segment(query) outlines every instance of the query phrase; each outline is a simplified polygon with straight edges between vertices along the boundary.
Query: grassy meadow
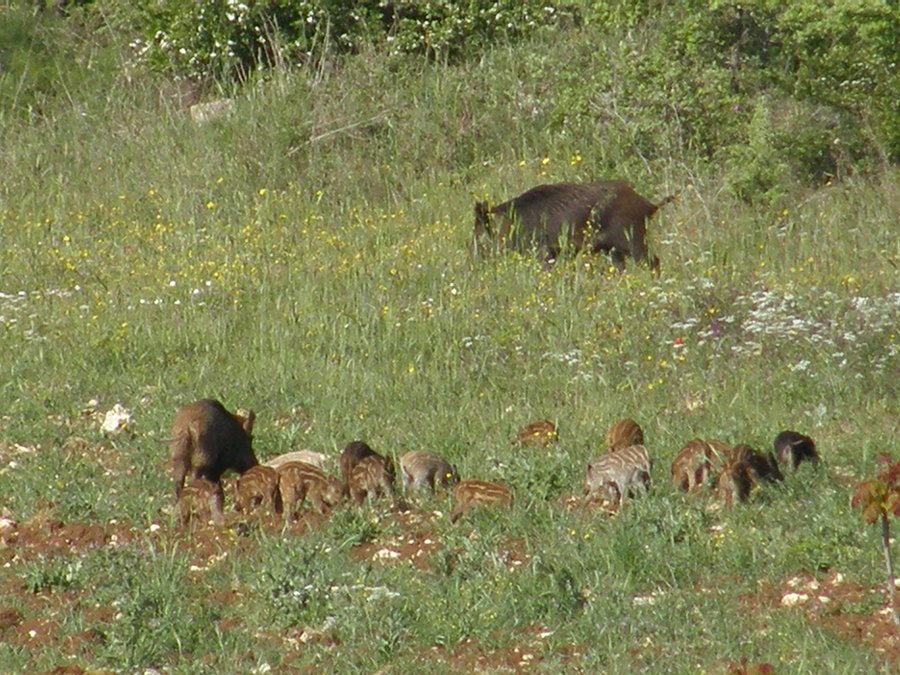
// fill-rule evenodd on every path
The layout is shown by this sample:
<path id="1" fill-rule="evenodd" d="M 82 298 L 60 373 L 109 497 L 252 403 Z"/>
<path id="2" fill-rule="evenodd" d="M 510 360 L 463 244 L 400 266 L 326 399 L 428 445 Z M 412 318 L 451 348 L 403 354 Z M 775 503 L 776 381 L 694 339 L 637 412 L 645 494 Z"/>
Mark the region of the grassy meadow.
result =
<path id="1" fill-rule="evenodd" d="M 579 74 L 604 70 L 615 85 L 617 49 L 640 49 L 649 36 L 638 29 L 619 36 L 573 25 L 487 50 L 479 59 L 444 64 L 369 51 L 317 68 L 274 71 L 239 88 L 206 93 L 235 97 L 230 115 L 196 124 L 157 77 L 132 71 L 114 44 L 85 42 L 34 63 L 0 110 L 0 428 L 0 611 L 0 672 L 45 672 L 64 666 L 119 672 L 727 672 L 733 663 L 769 663 L 780 673 L 897 671 L 900 636 L 887 625 L 879 535 L 849 505 L 854 482 L 875 473 L 878 454 L 898 451 L 900 354 L 900 189 L 893 164 L 812 182 L 785 179 L 767 199 L 741 199 L 727 188 L 736 168 L 691 149 L 677 120 L 661 120 L 653 143 L 632 128 L 628 109 L 601 118 L 578 84 Z M 165 439 L 177 407 L 204 396 L 258 412 L 253 445 L 260 460 L 300 447 L 335 455 L 354 438 L 395 457 L 414 449 L 432 450 L 455 462 L 462 476 L 506 482 L 516 493 L 512 511 L 475 511 L 451 527 L 447 498 L 416 497 L 406 513 L 383 504 L 341 508 L 304 531 L 285 531 L 229 515 L 228 526 L 185 533 L 176 526 Z M 540 182 L 625 178 L 651 200 L 677 193 L 647 228 L 662 274 L 631 265 L 619 275 L 604 257 L 565 259 L 547 272 L 528 254 L 471 260 L 467 253 L 475 199 L 503 201 Z M 806 466 L 733 509 L 716 508 L 709 496 L 687 497 L 670 486 L 669 463 L 685 442 L 699 436 L 768 449 L 783 428 L 814 436 L 823 460 L 818 472 Z M 654 463 L 650 493 L 614 517 L 575 506 L 586 462 L 602 452 L 607 425 L 626 415 L 641 422 Z M 550 449 L 519 448 L 510 443 L 519 427 L 541 417 L 559 424 L 561 441 Z M 132 415 L 123 432 L 103 433 L 100 421 L 118 403 Z M 75 526 L 93 528 L 102 535 L 64 540 Z M 783 599 L 792 590 L 812 596 L 793 607 Z M 32 76 L 51 90 L 29 91 Z"/>

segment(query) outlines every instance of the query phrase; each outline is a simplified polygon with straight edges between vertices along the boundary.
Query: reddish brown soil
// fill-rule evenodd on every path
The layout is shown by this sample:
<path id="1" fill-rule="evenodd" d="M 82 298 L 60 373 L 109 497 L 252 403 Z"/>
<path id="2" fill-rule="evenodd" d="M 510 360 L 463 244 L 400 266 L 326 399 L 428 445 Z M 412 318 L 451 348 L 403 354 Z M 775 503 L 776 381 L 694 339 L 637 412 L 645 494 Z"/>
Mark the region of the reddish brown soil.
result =
<path id="1" fill-rule="evenodd" d="M 756 596 L 743 599 L 751 611 L 768 613 L 775 610 L 803 612 L 810 622 L 818 624 L 851 641 L 866 646 L 881 655 L 886 663 L 900 665 L 900 627 L 893 623 L 886 591 L 881 588 L 866 587 L 847 579 L 840 573 L 830 572 L 823 575 L 801 574 L 791 578 L 764 585 Z"/>
<path id="2" fill-rule="evenodd" d="M 254 555 L 253 537 L 243 536 L 257 526 L 284 536 L 301 536 L 311 528 L 320 527 L 329 517 L 306 511 L 302 518 L 286 526 L 281 519 L 264 513 L 252 514 L 245 521 L 243 515 L 227 512 L 225 528 L 199 522 L 184 531 L 167 525 L 141 532 L 123 523 L 62 523 L 47 512 L 19 524 L 11 514 L 5 514 L 0 534 L 0 567 L 15 568 L 21 562 L 75 555 L 86 550 L 140 543 L 149 537 L 184 545 L 190 553 L 191 573 L 201 574 L 225 555 Z M 774 611 L 803 612 L 809 621 L 879 654 L 889 666 L 900 664 L 900 630 L 891 621 L 882 589 L 863 586 L 835 572 L 819 575 L 806 574 L 765 584 L 758 592 L 743 599 L 748 611 L 759 614 L 761 622 Z M 89 663 L 100 639 L 91 629 L 69 634 L 62 625 L 64 613 L 77 610 L 88 626 L 111 620 L 115 610 L 93 605 L 87 591 L 33 591 L 14 573 L 0 578 L 0 641 L 32 650 L 55 644 L 68 659 L 54 672 L 81 673 L 78 663 Z M 413 508 L 396 508 L 382 513 L 392 534 L 354 547 L 350 554 L 356 561 L 406 565 L 424 570 L 442 546 L 435 524 L 447 514 Z M 548 655 L 541 642 L 551 632 L 544 626 L 534 626 L 511 638 L 509 647 L 488 650 L 471 639 L 450 647 L 433 647 L 428 654 L 462 672 L 528 671 L 537 669 Z M 316 672 L 297 664 L 310 643 L 326 647 L 336 644 L 334 635 L 307 627 L 299 627 L 260 636 L 280 644 L 286 650 L 278 672 Z M 510 571 L 529 563 L 528 547 L 523 540 L 509 539 L 499 553 Z M 723 663 L 723 672 L 764 674 L 770 672 L 768 663 Z M 228 590 L 216 595 L 214 601 L 225 606 L 244 602 L 239 592 Z M 564 654 L 577 662 L 583 651 L 576 645 Z M 222 630 L 234 626 L 223 623 Z M 240 619 L 228 618 L 233 625 Z"/>

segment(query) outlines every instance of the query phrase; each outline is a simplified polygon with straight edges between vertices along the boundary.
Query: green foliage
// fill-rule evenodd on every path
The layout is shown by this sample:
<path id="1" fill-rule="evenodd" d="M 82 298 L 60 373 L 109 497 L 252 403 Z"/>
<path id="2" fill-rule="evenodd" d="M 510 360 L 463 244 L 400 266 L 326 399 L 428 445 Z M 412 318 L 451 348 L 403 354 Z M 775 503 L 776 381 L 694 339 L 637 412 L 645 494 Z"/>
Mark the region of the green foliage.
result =
<path id="1" fill-rule="evenodd" d="M 891 516 L 900 516 L 900 463 L 887 455 L 882 455 L 879 460 L 883 467 L 881 472 L 873 479 L 860 482 L 852 498 L 852 507 L 861 509 L 862 518 L 871 525 Z"/>
<path id="2" fill-rule="evenodd" d="M 790 75 L 793 90 L 808 100 L 819 102 L 853 114 L 875 141 L 882 145 L 886 156 L 896 159 L 900 150 L 900 104 L 896 96 L 900 81 L 897 59 L 897 37 L 900 32 L 900 12 L 894 4 L 880 0 L 832 0 L 824 3 L 792 3 L 785 6 L 779 17 L 779 26 L 784 46 L 783 63 L 793 65 Z"/>
<path id="3" fill-rule="evenodd" d="M 366 543 L 376 539 L 383 529 L 380 523 L 364 510 L 360 510 L 348 508 L 336 510 L 332 517 L 332 526 L 335 534 L 344 549 L 357 545 Z"/>
<path id="4" fill-rule="evenodd" d="M 634 148 L 646 157 L 684 149 L 721 160 L 729 169 L 729 188 L 742 199 L 777 201 L 785 196 L 781 187 L 791 177 L 819 184 L 851 172 L 854 166 L 870 167 L 896 159 L 900 133 L 897 96 L 896 37 L 900 32 L 900 14 L 882 1 L 779 4 L 761 0 L 757 2 L 680 3 L 661 6 L 595 3 L 592 19 L 616 32 L 610 17 L 615 16 L 633 28 L 616 43 L 600 47 L 606 56 L 600 68 L 581 69 L 579 77 L 587 78 L 591 86 L 565 93 L 565 117 L 582 112 L 612 128 L 624 119 Z"/>
<path id="5" fill-rule="evenodd" d="M 505 42 L 534 32 L 538 28 L 555 24 L 563 11 L 554 3 L 531 0 L 479 0 L 463 3 L 446 0 L 423 0 L 410 2 L 386 3 L 386 8 L 392 11 L 385 24 L 389 51 L 396 53 L 416 53 L 440 57 L 463 55 L 471 56 L 492 43 Z"/>
<path id="6" fill-rule="evenodd" d="M 19 8 L 1 19 L 4 95 L 18 113 L 0 112 L 0 411 L 0 525 L 9 579 L 2 606 L 21 612 L 23 623 L 3 628 L 0 671 L 49 671 L 60 666 L 182 672 L 420 672 L 504 668 L 517 653 L 547 672 L 716 671 L 747 657 L 788 671 L 871 672 L 881 666 L 877 652 L 830 632 L 813 611 L 792 611 L 777 602 L 791 578 L 815 579 L 826 595 L 840 573 L 850 587 L 875 585 L 873 535 L 848 506 L 848 483 L 871 474 L 875 457 L 896 445 L 897 283 L 897 176 L 888 136 L 884 89 L 820 91 L 790 35 L 801 33 L 821 74 L 837 36 L 850 25 L 849 8 L 830 17 L 804 2 L 822 44 L 802 25 L 785 23 L 799 3 L 579 3 L 584 23 L 547 22 L 548 30 L 503 30 L 447 3 L 415 4 L 441 25 L 426 35 L 410 5 L 395 5 L 388 33 L 379 9 L 352 46 L 314 21 L 304 43 L 252 42 L 255 32 L 242 23 L 244 51 L 198 62 L 234 100 L 231 114 L 208 124 L 193 123 L 171 81 L 189 63 L 158 61 L 164 75 L 133 59 L 128 30 L 149 6 L 96 0 L 61 18 Z M 254 445 L 261 459 L 303 446 L 335 456 L 355 437 L 394 457 L 414 448 L 439 452 L 458 465 L 463 477 L 501 480 L 517 491 L 513 509 L 476 508 L 451 527 L 448 496 L 415 495 L 410 512 L 381 501 L 310 518 L 310 530 L 245 521 L 233 509 L 232 477 L 227 478 L 225 527 L 175 528 L 166 439 L 176 407 L 202 395 L 258 411 Z M 622 176 L 652 199 L 678 193 L 648 224 L 663 272 L 609 273 L 606 258 L 563 259 L 549 272 L 528 254 L 467 258 L 474 200 L 501 201 L 537 183 Z M 718 509 L 707 494 L 683 495 L 669 485 L 668 464 L 686 440 L 700 436 L 766 448 L 777 431 L 789 427 L 814 436 L 823 461 L 753 493 L 748 504 Z M 627 415 L 641 421 L 653 461 L 651 490 L 613 517 L 578 504 L 583 467 L 599 451 L 608 423 Z M 560 441 L 547 450 L 510 443 L 520 425 L 543 416 L 560 423 Z M 102 541 L 43 537 L 36 514 L 65 523 L 60 536 L 84 524 L 118 534 Z M 118 402 L 134 416 L 130 432 L 105 437 L 98 418 Z M 862 595 L 856 604 L 829 606 L 849 621 L 870 620 L 880 600 Z M 217 4 L 201 53 L 236 30 Z M 870 35 L 887 18 L 877 12 L 853 17 Z M 53 639 L 29 640 L 32 626 L 44 626 Z M 171 3 L 185 17 L 206 4 Z M 402 21 L 410 50 L 394 48 Z M 878 45 L 861 47 L 878 63 Z"/>
<path id="7" fill-rule="evenodd" d="M 526 454 L 512 457 L 509 461 L 509 466 L 504 468 L 503 475 L 513 477 L 515 491 L 537 501 L 556 499 L 573 484 L 573 465 L 572 458 L 564 454 L 554 454 L 551 448 L 550 455 L 537 462 Z"/>
<path id="8" fill-rule="evenodd" d="M 131 14 L 123 17 L 142 37 L 131 44 L 136 56 L 153 68 L 192 78 L 245 78 L 255 70 L 304 62 L 312 58 L 320 58 L 332 50 L 351 51 L 359 48 L 366 40 L 378 3 L 356 3 L 339 1 L 269 0 L 245 3 L 234 0 L 179 0 L 165 3 L 144 2 L 134 4 Z"/>
<path id="9" fill-rule="evenodd" d="M 31 593 L 48 592 L 56 592 L 82 589 L 88 580 L 82 571 L 84 562 L 79 558 L 67 558 L 63 557 L 46 559 L 43 555 L 25 565 L 19 575 L 26 590 Z"/>
<path id="10" fill-rule="evenodd" d="M 394 3 L 335 0 L 269 0 L 246 3 L 235 0 L 182 0 L 164 3 L 142 2 L 119 18 L 143 36 L 131 44 L 139 60 L 156 69 L 194 78 L 219 77 L 244 79 L 251 71 L 320 61 L 328 55 L 354 53 L 370 43 L 383 43 L 388 54 L 420 53 L 433 57 L 449 57 L 472 52 L 494 41 L 518 37 L 556 20 L 557 12 L 553 6 L 537 1 L 487 0 L 465 3 L 432 0 Z"/>
<path id="11" fill-rule="evenodd" d="M 253 590 L 258 593 L 265 603 L 270 620 L 281 626 L 298 625 L 317 625 L 336 610 L 332 598 L 334 579 L 327 568 L 318 562 L 319 558 L 326 554 L 321 544 L 305 544 L 288 550 L 282 546 L 271 551 L 264 568 L 252 582 Z"/>
<path id="12" fill-rule="evenodd" d="M 87 17 L 82 11 L 75 11 L 71 17 L 64 18 L 53 12 L 35 12 L 31 3 L 20 2 L 14 3 L 6 2 L 0 8 L 0 121 L 8 116 L 23 119 L 51 116 L 60 99 L 68 99 L 89 81 L 95 81 L 102 72 L 106 73 L 114 54 L 99 47 L 92 37 L 97 25 L 96 17 Z"/>
<path id="13" fill-rule="evenodd" d="M 222 614 L 214 603 L 202 598 L 186 573 L 187 559 L 175 551 L 155 551 L 149 558 L 132 547 L 99 552 L 90 565 L 96 590 L 94 597 L 108 606 L 114 607 L 117 614 L 115 621 L 98 623 L 96 627 L 101 643 L 101 662 L 132 668 L 161 667 L 176 660 L 178 655 L 195 653 L 219 642 L 215 623 Z"/>

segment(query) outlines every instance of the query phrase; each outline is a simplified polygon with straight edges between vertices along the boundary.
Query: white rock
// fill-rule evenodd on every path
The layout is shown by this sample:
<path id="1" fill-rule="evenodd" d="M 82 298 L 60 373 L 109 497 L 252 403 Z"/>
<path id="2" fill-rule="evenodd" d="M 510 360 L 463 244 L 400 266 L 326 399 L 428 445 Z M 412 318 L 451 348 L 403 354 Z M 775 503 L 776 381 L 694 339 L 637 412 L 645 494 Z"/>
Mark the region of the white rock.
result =
<path id="1" fill-rule="evenodd" d="M 373 555 L 373 559 L 379 560 L 390 559 L 395 559 L 400 557 L 400 553 L 391 549 L 386 549 L 386 548 L 378 551 Z"/>
<path id="2" fill-rule="evenodd" d="M 225 98 L 205 103 L 200 103 L 190 106 L 190 113 L 191 117 L 195 123 L 200 124 L 206 123 L 224 116 L 232 110 L 234 106 L 234 100 L 230 98 Z"/>
<path id="3" fill-rule="evenodd" d="M 798 593 L 787 593 L 782 597 L 781 602 L 782 605 L 788 607 L 792 607 L 805 602 L 809 599 L 809 595 Z"/>
<path id="4" fill-rule="evenodd" d="M 132 418 L 130 412 L 118 403 L 116 403 L 113 408 L 106 412 L 101 426 L 101 430 L 106 433 L 115 434 L 119 433 L 130 426 Z"/>

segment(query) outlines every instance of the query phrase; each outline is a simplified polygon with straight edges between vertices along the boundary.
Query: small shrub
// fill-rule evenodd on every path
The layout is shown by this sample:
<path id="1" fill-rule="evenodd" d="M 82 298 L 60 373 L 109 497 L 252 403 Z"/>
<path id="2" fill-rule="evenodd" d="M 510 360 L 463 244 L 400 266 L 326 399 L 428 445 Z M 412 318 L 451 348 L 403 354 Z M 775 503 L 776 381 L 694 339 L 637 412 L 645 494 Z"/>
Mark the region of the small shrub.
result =
<path id="1" fill-rule="evenodd" d="M 318 625 L 334 611 L 332 586 L 334 582 L 320 564 L 323 553 L 318 546 L 303 546 L 301 550 L 292 552 L 290 556 L 272 556 L 251 584 L 268 608 L 270 616 L 278 625 Z"/>
<path id="2" fill-rule="evenodd" d="M 863 519 L 870 524 L 880 523 L 882 534 L 882 546 L 886 564 L 888 593 L 891 602 L 892 616 L 895 624 L 900 624 L 900 619 L 896 599 L 896 591 L 890 546 L 890 516 L 900 516 L 900 461 L 896 461 L 888 455 L 882 455 L 879 460 L 884 469 L 874 478 L 860 483 L 852 499 L 852 505 L 861 509 Z"/>
<path id="3" fill-rule="evenodd" d="M 82 570 L 82 559 L 60 558 L 47 559 L 42 555 L 36 559 L 25 564 L 23 570 L 20 575 L 26 589 L 31 593 L 54 592 L 83 589 L 85 580 Z"/>

